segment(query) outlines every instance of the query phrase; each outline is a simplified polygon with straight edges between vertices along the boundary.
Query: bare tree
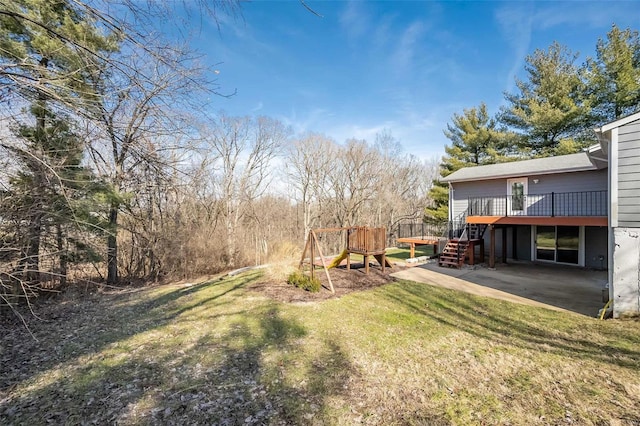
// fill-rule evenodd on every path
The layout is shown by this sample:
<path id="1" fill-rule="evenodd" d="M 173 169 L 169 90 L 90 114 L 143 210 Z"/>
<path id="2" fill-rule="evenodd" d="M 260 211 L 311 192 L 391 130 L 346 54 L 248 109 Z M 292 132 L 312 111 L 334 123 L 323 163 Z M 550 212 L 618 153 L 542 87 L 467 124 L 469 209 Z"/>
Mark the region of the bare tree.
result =
<path id="1" fill-rule="evenodd" d="M 200 0 L 179 2 L 166 0 L 141 2 L 134 0 L 97 0 L 89 2 L 81 0 L 0 0 L 0 25 L 21 33 L 21 37 L 8 37 L 9 32 L 0 35 L 1 40 L 4 35 L 2 55 L 9 60 L 0 61 L 0 99 L 19 98 L 33 99 L 33 93 L 40 93 L 80 115 L 84 113 L 85 106 L 68 89 L 73 86 L 77 91 L 83 87 L 84 70 L 88 70 L 98 64 L 127 73 L 134 71 L 127 62 L 120 62 L 117 57 L 109 56 L 108 52 L 121 48 L 144 51 L 162 62 L 165 55 L 156 49 L 158 28 L 173 24 L 175 28 L 174 36 L 190 32 L 187 20 L 174 19 L 182 13 L 187 16 L 201 15 L 212 17 L 217 23 L 220 15 L 240 17 L 239 0 Z M 67 63 L 78 69 L 74 71 L 67 66 L 59 66 L 51 57 L 43 56 L 33 60 L 24 60 L 16 46 L 25 41 L 30 42 L 33 36 L 39 34 L 44 35 L 48 41 L 39 45 L 51 47 L 58 56 L 74 56 L 79 59 Z M 46 76 L 47 86 L 43 85 L 39 76 Z"/>
<path id="2" fill-rule="evenodd" d="M 231 117 L 221 112 L 212 122 L 207 130 L 209 134 L 205 137 L 205 146 L 214 153 L 215 159 L 213 165 L 216 171 L 218 192 L 221 204 L 222 216 L 225 222 L 227 245 L 227 262 L 230 267 L 236 266 L 237 244 L 238 237 L 237 233 L 240 222 L 247 213 L 252 202 L 264 194 L 270 182 L 272 162 L 278 153 L 279 149 L 290 135 L 290 130 L 279 121 L 266 117 L 251 118 L 247 117 Z"/>
<path id="3" fill-rule="evenodd" d="M 288 150 L 287 165 L 287 179 L 294 190 L 293 196 L 299 209 L 301 226 L 306 232 L 313 227 L 366 225 L 385 226 L 391 232 L 398 222 L 404 220 L 419 220 L 428 201 L 427 194 L 433 177 L 437 173 L 438 165 L 436 161 L 421 161 L 414 156 L 403 152 L 402 144 L 386 131 L 376 136 L 376 143 L 372 146 L 365 141 L 349 140 L 342 146 L 320 135 L 310 134 L 295 141 Z"/>
<path id="4" fill-rule="evenodd" d="M 400 143 L 387 131 L 377 135 L 375 146 L 380 157 L 382 177 L 379 181 L 376 200 L 376 223 L 387 227 L 391 231 L 400 220 L 420 220 L 427 202 L 427 194 L 433 178 L 437 174 L 438 168 L 437 161 L 421 161 L 413 155 L 405 153 Z"/>
<path id="5" fill-rule="evenodd" d="M 302 208 L 302 223 L 305 241 L 310 230 L 318 224 L 327 224 L 322 219 L 322 206 L 328 198 L 329 191 L 328 180 L 331 170 L 336 164 L 339 150 L 334 141 L 322 135 L 311 133 L 293 142 L 288 149 L 285 167 L 286 175 L 295 192 L 294 198 Z"/>
<path id="6" fill-rule="evenodd" d="M 141 194 L 132 185 L 132 178 L 138 170 L 154 171 L 158 174 L 165 173 L 165 168 L 170 167 L 167 161 L 170 157 L 165 153 L 182 148 L 179 143 L 185 134 L 192 134 L 194 130 L 193 119 L 183 112 L 193 106 L 189 103 L 194 100 L 193 93 L 206 90 L 206 81 L 202 81 L 204 71 L 189 51 L 179 47 L 162 46 L 165 56 L 159 61 L 157 55 L 149 56 L 146 50 L 131 52 L 125 55 L 120 55 L 119 62 L 128 64 L 125 72 L 108 68 L 93 76 L 95 89 L 100 96 L 95 115 L 87 124 L 87 138 L 93 141 L 89 147 L 91 159 L 98 174 L 110 184 L 112 192 L 109 201 L 107 251 L 107 282 L 114 285 L 118 280 L 118 216 L 127 199 Z"/>
<path id="7" fill-rule="evenodd" d="M 371 148 L 364 140 L 349 139 L 336 160 L 336 167 L 332 168 L 332 172 L 329 177 L 333 193 L 335 206 L 334 211 L 335 219 L 338 226 L 350 226 L 362 224 L 363 214 L 368 203 L 374 199 L 381 176 L 381 165 L 376 150 Z"/>
<path id="8" fill-rule="evenodd" d="M 99 210 L 100 201 L 93 200 L 92 216 L 79 218 L 79 205 L 72 205 L 76 194 L 88 197 L 87 189 L 78 187 L 77 177 L 69 177 L 68 163 L 79 170 L 85 142 L 60 130 L 61 117 L 70 129 L 80 118 L 86 122 L 84 135 L 91 155 L 93 169 L 100 176 L 92 185 L 107 180 L 112 190 L 109 195 L 108 282 L 117 282 L 117 235 L 118 213 L 125 207 L 146 211 L 148 222 L 140 222 L 143 230 L 153 230 L 161 196 L 157 188 L 166 177 L 169 157 L 163 152 L 186 127 L 180 107 L 196 93 L 218 93 L 215 81 L 203 81 L 198 74 L 202 69 L 185 49 L 162 44 L 153 27 L 179 6 L 197 13 L 209 13 L 216 19 L 218 13 L 235 14 L 238 10 L 236 0 L 198 1 L 194 3 L 118 1 L 104 0 L 89 2 L 78 0 L 0 0 L 0 98 L 3 114 L 15 120 L 23 138 L 28 135 L 30 143 L 21 145 L 3 137 L 3 152 L 12 155 L 15 164 L 29 165 L 30 177 L 21 176 L 23 186 L 28 183 L 33 189 L 16 191 L 17 172 L 4 182 L 2 203 L 8 206 L 19 194 L 25 208 L 13 209 L 16 216 L 9 220 L 6 212 L 0 220 L 1 224 L 13 223 L 25 236 L 18 241 L 3 229 L 0 233 L 3 249 L 23 242 L 20 261 L 29 281 L 35 283 L 39 281 L 43 253 L 57 257 L 58 265 L 49 274 L 55 273 L 63 284 L 66 280 L 70 240 L 78 247 L 90 245 L 88 241 L 80 241 L 84 225 L 99 230 L 101 225 L 90 222 Z M 140 191 L 140 176 L 154 174 L 155 190 Z M 66 222 L 71 219 L 77 224 L 72 236 Z M 31 111 L 31 118 L 17 112 L 23 110 Z M 73 146 L 61 146 L 63 140 L 73 142 Z M 80 207 L 88 214 L 87 201 Z M 95 178 L 86 175 L 83 180 Z"/>

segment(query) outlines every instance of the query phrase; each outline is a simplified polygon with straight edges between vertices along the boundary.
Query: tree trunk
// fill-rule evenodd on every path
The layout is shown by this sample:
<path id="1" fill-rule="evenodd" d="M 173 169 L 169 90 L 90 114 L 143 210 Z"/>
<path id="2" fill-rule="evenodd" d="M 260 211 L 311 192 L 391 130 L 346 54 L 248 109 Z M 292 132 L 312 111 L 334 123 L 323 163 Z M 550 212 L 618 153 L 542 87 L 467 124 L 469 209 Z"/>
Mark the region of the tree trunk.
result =
<path id="1" fill-rule="evenodd" d="M 35 206 L 38 211 L 33 215 L 28 226 L 28 240 L 25 255 L 25 259 L 26 279 L 29 285 L 36 285 L 40 282 L 39 259 L 40 244 L 42 228 L 42 213 L 39 204 Z"/>
<path id="2" fill-rule="evenodd" d="M 34 174 L 35 190 L 33 194 L 34 202 L 31 207 L 32 211 L 29 220 L 28 228 L 27 232 L 28 236 L 27 247 L 25 253 L 25 257 L 26 279 L 29 285 L 36 285 L 40 282 L 39 259 L 40 243 L 42 230 L 43 210 L 41 188 L 44 186 L 45 180 L 42 175 L 41 164 L 36 162 L 33 170 Z M 46 107 L 47 97 L 42 91 L 38 95 L 36 114 L 36 152 L 40 155 L 42 148 L 42 143 L 45 136 L 46 114 Z M 44 57 L 40 61 L 40 66 L 45 70 L 48 65 L 48 58 Z"/>
<path id="3" fill-rule="evenodd" d="M 118 280 L 117 250 L 117 228 L 118 206 L 117 202 L 110 205 L 109 218 L 109 225 L 108 229 L 109 233 L 107 243 L 107 284 L 113 285 L 117 284 Z"/>
<path id="4" fill-rule="evenodd" d="M 226 226 L 227 224 L 227 246 L 228 266 L 232 268 L 235 267 L 236 259 L 235 260 L 236 254 L 236 228 L 234 224 L 234 220 L 228 216 Z"/>
<path id="5" fill-rule="evenodd" d="M 311 203 L 307 201 L 303 198 L 303 219 L 304 235 L 304 239 L 303 243 L 305 247 L 306 246 L 309 234 L 311 230 Z"/>
<path id="6" fill-rule="evenodd" d="M 60 275 L 59 279 L 60 287 L 64 287 L 67 282 L 67 251 L 64 242 L 65 239 L 61 224 L 57 223 L 56 228 L 57 246 L 59 254 L 59 270 Z"/>

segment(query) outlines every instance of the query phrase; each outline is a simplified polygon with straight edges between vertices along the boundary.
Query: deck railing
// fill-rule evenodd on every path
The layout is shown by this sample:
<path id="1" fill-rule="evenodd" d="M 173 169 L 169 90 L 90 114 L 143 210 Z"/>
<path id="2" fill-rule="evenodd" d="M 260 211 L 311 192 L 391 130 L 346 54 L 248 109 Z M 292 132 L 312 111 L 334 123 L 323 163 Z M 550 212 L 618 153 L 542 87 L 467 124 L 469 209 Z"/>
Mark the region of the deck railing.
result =
<path id="1" fill-rule="evenodd" d="M 413 222 L 399 223 L 396 230 L 396 238 L 414 238 L 418 239 L 426 237 L 441 236 L 447 227 L 447 222 L 437 223 Z"/>
<path id="2" fill-rule="evenodd" d="M 468 202 L 468 216 L 544 216 L 548 217 L 565 216 L 607 216 L 607 190 L 599 191 L 567 192 L 559 193 L 555 192 L 539 194 L 469 197 Z"/>

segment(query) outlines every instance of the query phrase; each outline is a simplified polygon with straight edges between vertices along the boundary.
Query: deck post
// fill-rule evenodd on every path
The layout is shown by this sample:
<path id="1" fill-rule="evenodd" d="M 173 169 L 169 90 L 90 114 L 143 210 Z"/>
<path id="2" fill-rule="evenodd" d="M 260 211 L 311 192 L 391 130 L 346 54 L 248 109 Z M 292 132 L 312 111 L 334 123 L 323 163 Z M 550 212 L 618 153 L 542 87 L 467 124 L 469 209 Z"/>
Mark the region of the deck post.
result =
<path id="1" fill-rule="evenodd" d="M 489 225 L 490 232 L 490 236 L 489 265 L 490 268 L 495 268 L 495 226 L 493 225 Z"/>
<path id="2" fill-rule="evenodd" d="M 502 227 L 501 231 L 502 235 L 502 263 L 506 264 L 507 262 L 507 227 Z"/>

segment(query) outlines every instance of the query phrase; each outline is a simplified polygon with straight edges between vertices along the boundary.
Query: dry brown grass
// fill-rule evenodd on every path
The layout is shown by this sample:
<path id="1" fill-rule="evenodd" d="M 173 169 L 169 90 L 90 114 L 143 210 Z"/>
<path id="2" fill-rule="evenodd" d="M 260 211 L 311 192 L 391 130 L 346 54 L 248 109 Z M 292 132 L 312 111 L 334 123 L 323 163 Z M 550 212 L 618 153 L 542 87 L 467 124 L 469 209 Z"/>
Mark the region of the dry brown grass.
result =
<path id="1" fill-rule="evenodd" d="M 323 301 L 301 304 L 282 303 L 256 293 L 256 283 L 268 278 L 255 272 L 201 283 L 188 282 L 44 305 L 39 312 L 47 321 L 28 320 L 38 342 L 29 338 L 23 328 L 2 325 L 0 353 L 0 424 L 106 424 L 381 424 L 520 424 L 635 425 L 640 421 L 640 325 L 637 321 L 598 321 L 592 318 L 477 297 L 413 282 L 400 282 Z M 268 279 L 282 275 L 276 269 Z"/>

